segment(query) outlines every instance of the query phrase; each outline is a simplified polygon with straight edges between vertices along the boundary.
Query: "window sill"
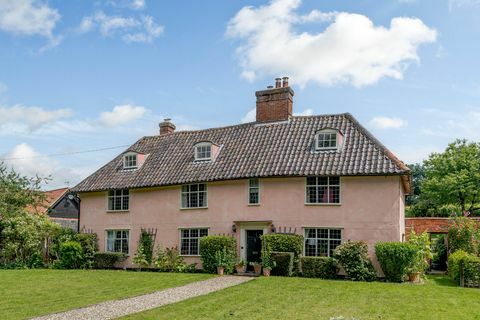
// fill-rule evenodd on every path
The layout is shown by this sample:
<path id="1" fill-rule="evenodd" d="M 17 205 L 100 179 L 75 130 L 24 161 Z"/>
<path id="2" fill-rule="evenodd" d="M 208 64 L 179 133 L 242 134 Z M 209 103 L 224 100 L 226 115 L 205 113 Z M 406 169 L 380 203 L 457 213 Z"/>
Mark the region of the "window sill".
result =
<path id="1" fill-rule="evenodd" d="M 131 211 L 129 210 L 107 210 L 106 213 L 128 213 Z"/>
<path id="2" fill-rule="evenodd" d="M 191 208 L 180 208 L 181 211 L 188 210 L 204 210 L 209 208 L 207 207 L 193 207 Z"/>
<path id="3" fill-rule="evenodd" d="M 304 203 L 304 205 L 309 206 L 339 206 L 342 204 L 340 203 Z"/>
<path id="4" fill-rule="evenodd" d="M 253 207 L 260 206 L 260 203 L 256 203 L 258 204 L 249 204 L 246 206 L 252 206 Z"/>

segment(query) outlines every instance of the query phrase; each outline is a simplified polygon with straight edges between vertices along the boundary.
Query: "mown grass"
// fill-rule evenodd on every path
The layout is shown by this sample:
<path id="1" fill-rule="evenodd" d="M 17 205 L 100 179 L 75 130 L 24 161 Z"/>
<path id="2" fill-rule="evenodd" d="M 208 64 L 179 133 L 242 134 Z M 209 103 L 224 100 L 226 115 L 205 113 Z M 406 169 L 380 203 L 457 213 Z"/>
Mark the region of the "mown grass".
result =
<path id="1" fill-rule="evenodd" d="M 114 299 L 118 299 L 152 292 L 163 289 L 183 285 L 195 281 L 204 280 L 212 276 L 205 274 L 180 274 L 149 272 L 138 272 L 95 270 L 0 270 L 0 320 L 22 319 L 75 308 Z"/>
<path id="2" fill-rule="evenodd" d="M 423 285 L 383 283 L 379 282 L 369 283 L 298 278 L 263 277 L 244 284 L 207 295 L 123 318 L 131 320 L 146 319 L 263 319 L 329 319 L 333 318 L 350 319 L 480 319 L 480 289 L 459 288 L 445 276 L 433 276 Z"/>

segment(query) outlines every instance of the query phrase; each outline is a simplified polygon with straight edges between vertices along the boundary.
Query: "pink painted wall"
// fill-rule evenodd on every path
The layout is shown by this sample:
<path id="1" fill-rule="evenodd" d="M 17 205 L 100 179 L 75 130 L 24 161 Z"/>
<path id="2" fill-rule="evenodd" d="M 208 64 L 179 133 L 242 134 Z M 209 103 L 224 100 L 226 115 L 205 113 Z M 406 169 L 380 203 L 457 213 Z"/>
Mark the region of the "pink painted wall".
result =
<path id="1" fill-rule="evenodd" d="M 134 255 L 141 227 L 157 228 L 157 244 L 161 243 L 164 247 L 179 246 L 179 228 L 208 227 L 210 235 L 221 233 L 232 233 L 233 221 L 258 221 L 271 220 L 276 227 L 289 227 L 296 228 L 298 234 L 303 234 L 303 227 L 326 227 L 343 228 L 342 240 L 366 240 L 372 254 L 374 244 L 378 241 L 401 241 L 404 233 L 404 210 L 402 185 L 398 176 L 379 176 L 375 177 L 341 177 L 341 205 L 305 205 L 305 178 L 276 178 L 260 179 L 260 205 L 248 206 L 248 179 L 240 180 L 208 183 L 208 209 L 180 209 L 180 186 L 130 190 L 130 212 L 106 213 L 106 192 L 81 193 L 81 206 L 80 227 L 91 229 L 99 236 L 100 251 L 105 249 L 105 229 L 130 229 L 130 257 Z M 240 247 L 241 225 L 235 234 Z M 198 257 L 187 257 L 187 262 L 199 262 Z M 131 258 L 126 263 L 131 266 Z"/>

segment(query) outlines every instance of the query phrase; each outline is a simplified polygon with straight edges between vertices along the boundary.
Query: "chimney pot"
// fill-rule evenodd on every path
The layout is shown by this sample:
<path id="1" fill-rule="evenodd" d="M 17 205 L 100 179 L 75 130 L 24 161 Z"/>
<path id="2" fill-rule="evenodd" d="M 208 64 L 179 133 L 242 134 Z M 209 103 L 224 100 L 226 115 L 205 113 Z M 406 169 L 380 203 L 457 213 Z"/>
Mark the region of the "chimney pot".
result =
<path id="1" fill-rule="evenodd" d="M 281 80 L 283 79 L 279 78 L 275 78 L 275 88 L 280 88 L 281 86 Z"/>
<path id="2" fill-rule="evenodd" d="M 164 121 L 159 124 L 160 131 L 160 135 L 164 135 L 173 133 L 177 127 L 172 123 L 170 118 L 165 118 Z"/>
<path id="3" fill-rule="evenodd" d="M 287 77 L 283 77 L 283 87 L 288 87 L 289 85 L 289 78 Z"/>

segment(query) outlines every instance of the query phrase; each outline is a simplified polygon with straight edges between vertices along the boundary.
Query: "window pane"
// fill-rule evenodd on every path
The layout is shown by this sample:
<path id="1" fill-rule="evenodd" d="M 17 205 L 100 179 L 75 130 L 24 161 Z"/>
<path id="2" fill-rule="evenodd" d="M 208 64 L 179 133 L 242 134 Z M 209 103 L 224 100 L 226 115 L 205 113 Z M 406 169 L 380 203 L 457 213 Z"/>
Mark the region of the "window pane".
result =
<path id="1" fill-rule="evenodd" d="M 329 178 L 329 181 L 330 185 L 340 185 L 340 178 L 337 176 L 333 176 Z"/>
<path id="2" fill-rule="evenodd" d="M 316 181 L 317 181 L 316 177 L 307 177 L 307 185 L 312 186 L 316 185 L 317 184 Z"/>
<path id="3" fill-rule="evenodd" d="M 318 240 L 317 247 L 318 245 L 317 251 L 318 251 L 317 255 L 320 256 L 327 256 L 329 255 L 328 246 L 328 240 Z"/>
<path id="4" fill-rule="evenodd" d="M 327 191 L 328 187 L 326 186 L 322 186 L 318 187 L 318 203 L 328 203 L 328 195 Z"/>
<path id="5" fill-rule="evenodd" d="M 200 229 L 200 237 L 207 236 L 208 234 L 208 229 Z"/>
<path id="6" fill-rule="evenodd" d="M 318 180 L 318 184 L 323 186 L 327 186 L 328 184 L 328 177 L 319 177 Z"/>
<path id="7" fill-rule="evenodd" d="M 187 239 L 182 239 L 181 244 L 181 254 L 184 255 L 188 255 L 189 253 L 189 240 Z"/>
<path id="8" fill-rule="evenodd" d="M 317 203 L 317 188 L 315 187 L 307 187 L 307 203 Z"/>

